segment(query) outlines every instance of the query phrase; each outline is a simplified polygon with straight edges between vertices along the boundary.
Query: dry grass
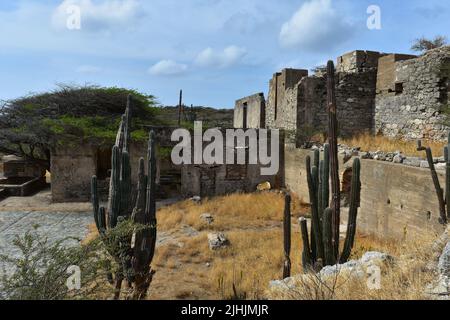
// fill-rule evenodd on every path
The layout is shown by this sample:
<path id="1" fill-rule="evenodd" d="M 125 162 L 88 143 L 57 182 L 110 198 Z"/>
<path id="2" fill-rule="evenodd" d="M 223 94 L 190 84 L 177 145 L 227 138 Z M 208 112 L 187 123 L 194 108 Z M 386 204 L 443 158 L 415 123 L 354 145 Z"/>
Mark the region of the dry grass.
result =
<path id="1" fill-rule="evenodd" d="M 234 299 L 238 298 L 255 299 L 267 298 L 268 281 L 281 279 L 283 262 L 282 216 L 284 201 L 282 194 L 275 192 L 265 192 L 252 194 L 237 194 L 204 200 L 201 204 L 196 204 L 191 201 L 184 201 L 158 210 L 158 233 L 163 241 L 158 245 L 152 266 L 157 270 L 150 289 L 149 299 Z M 346 278 L 339 278 L 335 284 L 337 289 L 330 293 L 319 283 L 303 286 L 289 296 L 268 296 L 272 298 L 313 299 L 423 299 L 423 287 L 430 281 L 433 275 L 425 270 L 425 266 L 430 260 L 431 251 L 429 246 L 435 237 L 422 238 L 408 238 L 403 241 L 386 241 L 358 234 L 351 259 L 359 259 L 366 251 L 382 251 L 401 258 L 398 265 L 383 270 L 382 291 L 369 291 L 365 281 L 350 281 Z M 302 274 L 301 257 L 302 244 L 296 217 L 306 214 L 308 208 L 297 199 L 293 199 L 293 224 L 291 257 L 292 265 L 292 274 Z M 208 250 L 207 232 L 224 231 L 232 244 L 228 248 L 216 251 Z M 215 219 L 213 225 L 207 225 L 198 217 L 205 212 L 211 213 Z M 185 234 L 186 227 L 189 230 L 196 229 L 199 233 Z"/>
<path id="2" fill-rule="evenodd" d="M 270 297 L 276 299 L 293 299 L 297 300 L 312 299 L 357 300 L 418 300 L 431 299 L 427 292 L 427 287 L 436 276 L 432 271 L 428 270 L 427 266 L 432 259 L 431 245 L 436 238 L 432 235 L 412 238 L 400 242 L 396 241 L 382 241 L 369 237 L 358 237 L 355 249 L 352 258 L 359 258 L 361 254 L 370 250 L 374 250 L 388 253 L 397 258 L 393 264 L 384 264 L 381 270 L 381 289 L 375 290 L 368 288 L 367 278 L 359 278 L 351 277 L 347 274 L 341 274 L 326 281 L 313 276 L 300 280 L 296 288 L 287 292 L 274 292 Z"/>
<path id="3" fill-rule="evenodd" d="M 380 150 L 384 152 L 391 152 L 400 151 L 404 154 L 408 156 L 417 156 L 424 157 L 424 152 L 417 152 L 417 145 L 416 141 L 408 141 L 395 139 L 391 139 L 387 137 L 381 136 L 375 136 L 368 134 L 363 134 L 347 139 L 340 139 L 338 143 L 344 144 L 351 147 L 361 147 L 361 150 L 366 151 L 375 151 Z M 445 143 L 424 140 L 423 143 L 424 146 L 428 146 L 432 148 L 434 156 L 442 156 Z"/>
<path id="4" fill-rule="evenodd" d="M 188 200 L 163 208 L 158 211 L 158 225 L 160 229 L 166 231 L 179 228 L 182 225 L 188 225 L 200 231 L 204 229 L 222 231 L 231 230 L 237 228 L 244 229 L 268 226 L 281 221 L 284 207 L 284 196 L 278 192 L 260 192 L 262 193 L 246 194 L 239 193 L 210 199 L 205 199 L 200 205 Z M 308 210 L 308 206 L 304 204 L 297 198 L 293 197 L 291 212 L 295 218 L 307 214 Z M 214 222 L 210 227 L 199 218 L 202 213 L 211 213 L 214 217 Z"/>

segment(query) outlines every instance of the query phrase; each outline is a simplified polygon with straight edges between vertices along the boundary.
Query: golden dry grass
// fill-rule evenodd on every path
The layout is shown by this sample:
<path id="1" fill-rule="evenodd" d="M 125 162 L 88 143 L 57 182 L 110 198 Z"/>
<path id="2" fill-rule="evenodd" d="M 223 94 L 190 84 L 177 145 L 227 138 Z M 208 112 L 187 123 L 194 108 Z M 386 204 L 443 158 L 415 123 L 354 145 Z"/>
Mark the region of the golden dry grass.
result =
<path id="1" fill-rule="evenodd" d="M 361 150 L 366 151 L 375 151 L 380 150 L 384 152 L 392 152 L 401 151 L 404 155 L 411 156 L 417 156 L 424 157 L 425 155 L 423 151 L 417 151 L 417 141 L 411 141 L 392 139 L 382 136 L 375 136 L 368 134 L 362 134 L 348 139 L 340 139 L 338 143 L 344 144 L 350 147 L 361 147 Z M 431 147 L 434 156 L 442 156 L 445 143 L 432 141 L 424 140 L 422 145 Z"/>
<path id="2" fill-rule="evenodd" d="M 293 299 L 297 300 L 312 299 L 357 300 L 421 300 L 430 299 L 427 288 L 436 276 L 427 266 L 432 259 L 433 254 L 431 248 L 432 244 L 436 238 L 431 235 L 424 235 L 420 237 L 411 237 L 402 241 L 383 241 L 370 237 L 359 236 L 356 241 L 356 245 L 353 252 L 353 258 L 358 258 L 365 252 L 374 250 L 391 254 L 397 260 L 392 264 L 385 264 L 381 270 L 381 286 L 379 290 L 370 289 L 367 283 L 367 278 L 352 278 L 345 274 L 323 281 L 314 276 L 300 281 L 295 289 L 284 292 L 271 292 L 270 297 L 274 299 Z"/>
<path id="3" fill-rule="evenodd" d="M 160 229 L 165 231 L 178 228 L 182 225 L 188 225 L 200 231 L 205 229 L 223 231 L 239 228 L 241 229 L 261 227 L 271 225 L 275 222 L 280 222 L 282 219 L 284 204 L 284 196 L 278 192 L 263 192 L 259 193 L 247 194 L 238 193 L 211 199 L 205 199 L 200 205 L 188 200 L 163 208 L 158 211 L 158 225 Z M 308 213 L 308 207 L 297 198 L 293 197 L 291 212 L 295 218 Z M 214 217 L 214 222 L 210 227 L 199 218 L 202 213 L 211 213 Z"/>
<path id="4" fill-rule="evenodd" d="M 339 279 L 336 290 L 332 294 L 325 292 L 323 296 L 317 295 L 318 288 L 309 286 L 301 288 L 292 296 L 280 296 L 266 295 L 269 281 L 282 279 L 283 253 L 282 215 L 284 204 L 284 196 L 276 191 L 250 194 L 238 194 L 208 199 L 199 204 L 186 200 L 158 210 L 158 232 L 161 238 L 166 238 L 157 247 L 152 266 L 156 271 L 149 293 L 149 299 L 233 299 L 237 298 L 256 299 L 272 298 L 317 299 L 423 299 L 423 287 L 430 281 L 433 275 L 425 271 L 425 266 L 430 260 L 430 252 L 429 245 L 435 237 L 407 238 L 402 241 L 390 241 L 362 235 L 357 235 L 351 259 L 359 259 L 366 251 L 378 251 L 387 253 L 400 258 L 398 267 L 384 269 L 382 281 L 383 291 L 369 291 L 365 281 L 348 281 L 348 279 Z M 297 222 L 298 217 L 307 213 L 308 208 L 295 197 L 292 206 L 292 248 L 291 252 L 292 274 L 302 273 L 301 258 L 302 245 Z M 214 231 L 224 231 L 231 243 L 228 248 L 216 251 L 209 250 L 207 234 Z M 216 219 L 211 226 L 200 220 L 200 214 L 210 212 Z M 184 232 L 184 228 L 195 228 L 199 233 L 189 235 Z"/>

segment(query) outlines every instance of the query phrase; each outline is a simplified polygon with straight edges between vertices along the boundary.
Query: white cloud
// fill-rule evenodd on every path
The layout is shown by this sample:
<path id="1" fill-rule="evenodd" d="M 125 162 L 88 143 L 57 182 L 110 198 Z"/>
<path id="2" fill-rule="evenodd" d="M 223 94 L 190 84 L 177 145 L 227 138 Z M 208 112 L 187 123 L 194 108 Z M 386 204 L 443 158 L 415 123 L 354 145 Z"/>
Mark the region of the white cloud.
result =
<path id="1" fill-rule="evenodd" d="M 141 6 L 137 0 L 104 0 L 99 3 L 91 0 L 65 0 L 54 10 L 52 17 L 52 23 L 55 28 L 59 29 L 66 28 L 68 18 L 70 18 L 73 13 L 71 9 L 74 5 L 80 9 L 81 25 L 81 30 L 98 31 L 108 30 L 112 28 L 127 28 L 132 25 L 142 14 Z"/>
<path id="2" fill-rule="evenodd" d="M 151 67 L 150 66 L 149 72 L 150 74 L 159 76 L 163 75 L 164 76 L 178 75 L 183 73 L 187 71 L 188 67 L 184 64 L 178 63 L 172 60 L 162 60 Z"/>
<path id="3" fill-rule="evenodd" d="M 224 68 L 229 67 L 237 63 L 247 54 L 247 50 L 244 48 L 232 45 L 227 47 L 222 51 L 217 51 L 209 47 L 199 53 L 195 61 L 198 66 L 205 67 L 215 67 Z"/>
<path id="4" fill-rule="evenodd" d="M 89 65 L 82 65 L 78 67 L 77 66 L 76 71 L 77 73 L 90 74 L 99 73 L 101 70 L 101 68 L 95 66 Z"/>
<path id="5" fill-rule="evenodd" d="M 283 47 L 290 48 L 299 48 L 311 51 L 318 51 L 329 50 L 351 37 L 352 33 L 351 24 L 345 20 L 344 15 L 339 14 L 332 5 L 332 0 L 310 0 L 302 5 L 294 14 L 291 19 L 283 24 L 279 37 L 280 42 Z"/>

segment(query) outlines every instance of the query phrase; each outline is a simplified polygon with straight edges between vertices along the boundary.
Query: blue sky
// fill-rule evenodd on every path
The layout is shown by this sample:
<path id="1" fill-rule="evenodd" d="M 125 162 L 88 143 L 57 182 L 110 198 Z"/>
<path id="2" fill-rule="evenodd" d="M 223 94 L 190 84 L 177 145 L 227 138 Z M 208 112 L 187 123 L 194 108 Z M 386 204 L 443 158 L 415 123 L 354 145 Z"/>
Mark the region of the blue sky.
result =
<path id="1" fill-rule="evenodd" d="M 162 104 L 173 105 L 177 104 L 179 88 L 184 90 L 185 103 L 217 107 L 233 107 L 235 99 L 258 92 L 267 93 L 269 80 L 272 74 L 281 68 L 290 67 L 309 69 L 341 54 L 356 49 L 409 53 L 412 40 L 421 36 L 449 35 L 450 7 L 441 0 L 360 0 L 356 1 L 344 0 L 181 0 L 35 0 L 1 0 L 0 5 L 0 100 L 56 88 L 56 83 L 93 84 L 134 88 L 143 92 L 156 95 Z M 378 5 L 381 10 L 381 30 L 369 30 L 366 26 L 368 5 Z M 67 29 L 67 20 L 72 17 L 68 10 L 74 6 L 80 7 L 81 29 Z"/>

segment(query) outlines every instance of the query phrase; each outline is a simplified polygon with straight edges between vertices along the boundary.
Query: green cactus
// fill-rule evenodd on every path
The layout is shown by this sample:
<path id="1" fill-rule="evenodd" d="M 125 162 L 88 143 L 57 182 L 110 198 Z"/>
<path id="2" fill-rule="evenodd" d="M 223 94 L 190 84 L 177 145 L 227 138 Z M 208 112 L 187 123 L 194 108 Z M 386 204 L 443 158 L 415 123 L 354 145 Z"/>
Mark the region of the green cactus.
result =
<path id="1" fill-rule="evenodd" d="M 426 156 L 430 171 L 437 198 L 438 198 L 439 210 L 440 216 L 438 221 L 442 224 L 447 224 L 446 202 L 445 202 L 443 189 L 441 187 L 437 173 L 435 168 L 433 155 L 430 147 L 422 147 L 422 141 L 418 139 L 417 144 L 417 151 L 426 151 Z M 446 184 L 447 186 L 447 179 Z"/>
<path id="2" fill-rule="evenodd" d="M 112 240 L 115 250 L 108 250 L 119 266 L 115 279 L 115 300 L 120 297 L 122 282 L 125 277 L 133 291 L 128 298 L 139 299 L 144 299 L 152 280 L 154 272 L 151 268 L 151 264 L 155 251 L 157 230 L 155 189 L 156 171 L 155 136 L 152 130 L 149 135 L 148 152 L 148 177 L 145 173 L 144 158 L 139 159 L 137 197 L 133 203 L 132 198 L 131 170 L 129 150 L 129 146 L 131 127 L 131 95 L 127 101 L 127 107 L 118 131 L 115 144 L 112 149 L 112 166 L 107 210 L 99 205 L 98 184 L 97 177 L 92 177 L 91 185 L 92 201 L 95 222 L 103 241 L 108 241 L 107 248 L 111 247 Z M 126 234 L 118 236 L 113 239 L 107 239 L 107 232 L 128 221 L 132 222 L 135 227 L 133 234 Z"/>
<path id="3" fill-rule="evenodd" d="M 360 193 L 361 189 L 360 178 L 360 172 L 361 166 L 359 158 L 355 158 L 353 162 L 352 172 L 351 189 L 350 201 L 346 237 L 344 244 L 343 250 L 340 257 L 340 263 L 345 263 L 349 258 L 354 244 L 354 240 L 356 231 L 357 215 L 358 208 L 360 204 Z"/>
<path id="4" fill-rule="evenodd" d="M 285 193 L 285 199 L 284 216 L 283 223 L 284 255 L 283 279 L 290 277 L 291 271 L 291 262 L 290 258 L 291 244 L 291 212 L 290 208 L 291 204 L 291 197 L 289 193 Z"/>
<path id="5" fill-rule="evenodd" d="M 301 227 L 301 233 L 303 245 L 302 258 L 302 263 L 304 270 L 309 270 L 313 269 L 313 260 L 311 254 L 311 249 L 309 245 L 309 240 L 307 224 L 307 220 L 303 217 L 299 219 L 300 229 Z"/>
<path id="6" fill-rule="evenodd" d="M 333 265 L 335 264 L 335 260 L 334 255 L 332 248 L 333 248 L 332 243 L 332 211 L 329 207 L 324 210 L 323 221 L 323 231 L 324 253 L 324 261 L 325 265 Z"/>
<path id="7" fill-rule="evenodd" d="M 318 149 L 313 152 L 314 166 L 311 167 L 311 156 L 306 156 L 306 169 L 311 208 L 311 236 L 309 241 L 306 220 L 300 220 L 300 224 L 303 243 L 303 250 L 302 259 L 305 272 L 312 269 L 317 271 L 326 265 L 333 265 L 338 261 L 342 263 L 346 262 L 350 256 L 355 237 L 357 214 L 360 203 L 360 192 L 361 188 L 360 177 L 360 159 L 354 159 L 349 214 L 346 238 L 342 253 L 339 254 L 340 199 L 340 190 L 337 141 L 337 131 L 338 127 L 334 75 L 334 63 L 329 60 L 327 70 L 327 81 L 329 124 L 329 143 L 324 145 L 324 155 L 323 160 L 319 159 L 320 153 Z M 330 183 L 332 196 L 330 205 Z"/>
<path id="8" fill-rule="evenodd" d="M 444 156 L 446 164 L 445 189 L 445 198 L 444 195 L 444 191 L 441 187 L 438 175 L 435 168 L 433 156 L 431 148 L 422 146 L 422 141 L 420 140 L 417 141 L 417 151 L 425 151 L 428 164 L 430 169 L 431 175 L 439 205 L 439 222 L 444 225 L 446 225 L 450 218 L 450 212 L 449 208 L 450 202 L 450 161 L 449 157 L 450 143 L 450 132 L 448 138 L 448 144 L 444 148 Z"/>

